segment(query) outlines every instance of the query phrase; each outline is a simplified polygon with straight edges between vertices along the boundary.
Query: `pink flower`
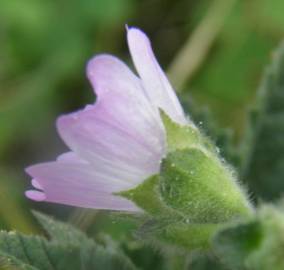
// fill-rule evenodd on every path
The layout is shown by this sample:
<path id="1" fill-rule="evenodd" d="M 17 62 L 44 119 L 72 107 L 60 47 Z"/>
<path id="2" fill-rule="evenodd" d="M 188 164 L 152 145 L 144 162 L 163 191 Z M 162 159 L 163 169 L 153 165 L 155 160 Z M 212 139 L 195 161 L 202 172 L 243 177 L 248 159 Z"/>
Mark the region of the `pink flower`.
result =
<path id="1" fill-rule="evenodd" d="M 126 65 L 117 58 L 106 54 L 96 56 L 90 60 L 87 66 L 87 75 L 97 95 L 96 104 L 87 106 L 83 110 L 59 117 L 57 121 L 57 128 L 60 135 L 71 151 L 60 155 L 56 161 L 38 164 L 29 167 L 25 170 L 33 178 L 32 184 L 35 189 L 26 191 L 26 197 L 36 201 L 44 201 L 89 208 L 105 209 L 129 211 L 139 211 L 138 207 L 128 200 L 113 193 L 133 188 L 149 177 L 159 172 L 161 160 L 166 152 L 166 136 L 160 116 L 158 108 L 162 108 L 174 121 L 184 125 L 187 121 L 180 104 L 169 82 L 154 56 L 149 39 L 143 32 L 135 28 L 129 28 L 127 35 L 128 43 L 131 55 L 140 78 L 135 75 Z"/>

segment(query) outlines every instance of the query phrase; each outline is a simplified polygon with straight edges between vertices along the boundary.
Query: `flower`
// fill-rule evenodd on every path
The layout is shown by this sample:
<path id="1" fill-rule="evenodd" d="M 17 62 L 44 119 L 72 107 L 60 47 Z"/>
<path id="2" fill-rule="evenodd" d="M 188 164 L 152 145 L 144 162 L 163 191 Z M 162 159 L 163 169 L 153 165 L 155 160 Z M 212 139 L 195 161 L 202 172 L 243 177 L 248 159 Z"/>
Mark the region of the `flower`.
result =
<path id="1" fill-rule="evenodd" d="M 97 98 L 94 105 L 88 105 L 82 110 L 58 117 L 57 128 L 61 137 L 71 151 L 60 155 L 56 161 L 43 163 L 31 166 L 26 169 L 27 173 L 32 177 L 32 184 L 35 189 L 26 191 L 26 197 L 36 201 L 44 201 L 89 208 L 118 210 L 135 212 L 140 210 L 134 203 L 114 193 L 130 189 L 138 185 L 152 175 L 159 173 L 161 160 L 166 155 L 166 135 L 159 112 L 159 108 L 166 112 L 174 121 L 180 124 L 186 124 L 187 122 L 180 104 L 166 76 L 160 67 L 153 53 L 149 39 L 142 31 L 136 28 L 129 28 L 127 32 L 128 45 L 131 55 L 140 78 L 135 75 L 124 63 L 114 56 L 104 54 L 93 57 L 87 65 L 87 76 L 95 91 Z"/>

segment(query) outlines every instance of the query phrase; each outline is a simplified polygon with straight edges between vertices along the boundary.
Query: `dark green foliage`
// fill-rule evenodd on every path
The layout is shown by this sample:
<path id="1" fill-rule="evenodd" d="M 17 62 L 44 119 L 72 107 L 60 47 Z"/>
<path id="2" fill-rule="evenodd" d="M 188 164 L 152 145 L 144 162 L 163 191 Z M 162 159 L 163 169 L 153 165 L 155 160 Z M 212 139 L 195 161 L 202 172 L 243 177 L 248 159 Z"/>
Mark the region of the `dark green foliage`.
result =
<path id="1" fill-rule="evenodd" d="M 253 194 L 255 199 L 274 200 L 279 198 L 284 192 L 284 181 L 282 181 L 284 174 L 284 76 L 284 46 L 282 45 L 274 54 L 272 64 L 267 68 L 258 91 L 255 103 L 247 115 L 248 120 L 244 131 L 239 143 L 234 142 L 232 135 L 233 131 L 228 128 L 226 129 L 219 127 L 210 110 L 205 107 L 199 108 L 194 102 L 185 104 L 190 110 L 194 119 L 200 124 L 202 129 L 213 139 L 219 147 L 222 156 L 233 164 L 244 182 L 249 185 L 250 190 Z"/>
<path id="2" fill-rule="evenodd" d="M 22 264 L 29 266 L 33 269 L 47 270 L 52 269 L 61 269 L 63 270 L 67 268 L 74 269 L 79 269 L 80 265 L 80 258 L 79 247 L 60 244 L 49 243 L 45 240 L 39 237 L 33 236 L 25 236 L 19 233 L 14 232 L 10 233 L 1 232 L 0 238 L 1 256 L 5 257 L 6 253 L 10 257 L 11 261 L 17 265 L 21 269 Z"/>
<path id="3" fill-rule="evenodd" d="M 40 236 L 30 236 L 15 232 L 0 232 L 0 257 L 9 265 L 17 269 L 30 270 L 50 270 L 54 269 L 61 270 L 72 269 L 76 270 L 107 269 L 119 269 L 132 270 L 137 269 L 132 263 L 111 241 L 106 238 L 104 245 L 99 245 L 92 240 L 87 238 L 87 236 L 69 225 L 56 221 L 39 213 L 35 213 L 38 220 L 43 226 L 50 237 L 50 241 Z"/>
<path id="4" fill-rule="evenodd" d="M 48 235 L 52 240 L 54 242 L 70 244 L 74 244 L 77 245 L 83 242 L 88 240 L 87 236 L 82 232 L 66 223 L 61 222 L 53 219 L 39 212 L 34 211 L 33 213 L 37 220 L 43 228 L 48 234 Z"/>
<path id="5" fill-rule="evenodd" d="M 276 270 L 281 270 L 284 266 L 283 254 L 284 246 L 284 220 L 283 209 L 269 205 L 264 205 L 258 209 L 255 215 L 252 219 L 243 222 L 239 224 L 233 224 L 220 230 L 213 239 L 213 243 L 214 251 L 225 264 L 232 269 L 241 270 L 267 270 L 271 269 Z"/>
<path id="6" fill-rule="evenodd" d="M 229 269 L 218 260 L 218 258 L 211 255 L 205 254 L 198 254 L 195 256 L 193 256 L 189 264 L 188 270 L 190 269 L 197 270 L 232 270 L 230 269 Z"/>
<path id="7" fill-rule="evenodd" d="M 284 192 L 284 183 L 283 179 L 284 175 L 284 91 L 284 46 L 282 45 L 274 55 L 272 64 L 267 69 L 259 90 L 256 108 L 252 111 L 250 119 L 250 125 L 248 128 L 247 135 L 244 147 L 244 155 L 246 158 L 244 166 L 244 176 L 256 196 L 266 200 L 274 200 L 279 198 Z"/>
<path id="8" fill-rule="evenodd" d="M 226 264 L 230 266 L 234 269 L 242 270 L 244 266 L 244 261 L 250 252 L 251 252 L 258 248 L 258 246 L 261 240 L 261 228 L 259 222 L 250 222 L 252 223 L 238 225 L 234 227 L 223 230 L 215 237 L 214 243 L 215 251 L 218 255 Z"/>
<path id="9" fill-rule="evenodd" d="M 182 98 L 182 100 L 187 101 L 182 104 L 184 109 L 188 112 L 191 117 L 193 121 L 198 127 L 213 143 L 216 147 L 216 151 L 227 161 L 236 168 L 236 169 L 240 167 L 240 161 L 241 157 L 236 148 L 234 140 L 234 131 L 231 127 L 224 128 L 219 125 L 216 118 L 213 114 L 212 109 L 205 105 L 201 106 L 198 102 L 194 101 L 187 93 Z"/>

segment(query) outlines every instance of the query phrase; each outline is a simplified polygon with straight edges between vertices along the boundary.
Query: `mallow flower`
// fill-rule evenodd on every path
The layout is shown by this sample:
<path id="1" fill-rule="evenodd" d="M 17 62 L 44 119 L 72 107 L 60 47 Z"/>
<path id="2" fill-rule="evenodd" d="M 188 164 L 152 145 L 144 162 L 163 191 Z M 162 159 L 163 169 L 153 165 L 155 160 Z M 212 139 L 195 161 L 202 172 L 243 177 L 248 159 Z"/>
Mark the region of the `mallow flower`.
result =
<path id="1" fill-rule="evenodd" d="M 152 175 L 159 174 L 161 162 L 167 151 L 165 128 L 160 116 L 160 109 L 164 111 L 173 121 L 181 125 L 190 124 L 185 115 L 173 89 L 165 74 L 159 65 L 152 50 L 150 42 L 146 35 L 140 30 L 136 28 L 128 28 L 127 33 L 127 39 L 130 52 L 136 69 L 139 76 L 135 75 L 124 63 L 114 56 L 103 54 L 94 57 L 87 63 L 87 76 L 91 83 L 97 97 L 95 103 L 87 106 L 82 110 L 58 117 L 57 128 L 62 139 L 70 149 L 70 152 L 59 155 L 56 161 L 42 163 L 28 167 L 26 171 L 32 178 L 33 190 L 26 191 L 26 197 L 36 201 L 44 201 L 89 208 L 117 210 L 135 212 L 141 210 L 131 201 L 118 195 L 116 193 L 134 188 Z"/>

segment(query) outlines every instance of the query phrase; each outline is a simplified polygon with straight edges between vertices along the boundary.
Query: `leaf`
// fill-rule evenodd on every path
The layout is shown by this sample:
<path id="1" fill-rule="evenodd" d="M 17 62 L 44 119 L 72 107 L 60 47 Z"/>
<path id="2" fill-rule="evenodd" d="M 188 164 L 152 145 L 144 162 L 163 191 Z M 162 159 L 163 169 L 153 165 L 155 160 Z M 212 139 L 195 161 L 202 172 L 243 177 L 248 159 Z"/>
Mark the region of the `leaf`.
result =
<path id="1" fill-rule="evenodd" d="M 266 269 L 280 270 L 284 268 L 284 261 L 283 257 L 284 247 L 284 239 L 283 235 L 284 231 L 284 212 L 278 207 L 267 205 L 263 205 L 257 210 L 256 214 L 253 218 L 238 224 L 227 225 L 216 234 L 213 240 L 214 251 L 225 264 L 232 269 L 241 270 L 247 269 L 252 270 L 268 270 Z"/>
<path id="2" fill-rule="evenodd" d="M 9 255 L 13 263 L 14 263 L 22 269 L 26 269 L 27 268 L 22 268 L 21 264 L 33 266 L 31 269 L 49 270 L 50 269 L 79 269 L 80 265 L 79 254 L 79 247 L 63 245 L 61 244 L 56 245 L 48 242 L 44 239 L 40 237 L 34 236 L 25 236 L 19 233 L 13 232 L 12 233 L 2 232 L 0 235 L 0 252 L 2 256 Z M 20 261 L 22 264 L 18 263 Z"/>
<path id="3" fill-rule="evenodd" d="M 222 264 L 218 259 L 208 255 L 209 254 L 197 254 L 194 256 L 192 256 L 188 269 L 201 270 L 212 270 L 210 269 L 219 270 L 230 270 Z"/>
<path id="4" fill-rule="evenodd" d="M 16 269 L 33 270 L 50 270 L 54 269 L 59 270 L 76 270 L 80 269 L 84 270 L 93 269 L 119 269 L 132 270 L 137 269 L 132 263 L 117 246 L 113 244 L 110 240 L 103 242 L 104 245 L 99 245 L 89 238 L 84 234 L 71 226 L 54 220 L 40 213 L 35 213 L 36 217 L 46 230 L 50 237 L 49 241 L 43 237 L 37 236 L 29 236 L 14 232 L 0 232 L 0 257 Z"/>
<path id="5" fill-rule="evenodd" d="M 274 55 L 272 63 L 266 71 L 258 92 L 258 98 L 255 108 L 251 113 L 249 127 L 247 131 L 246 139 L 243 146 L 243 154 L 245 162 L 243 166 L 243 174 L 245 179 L 247 179 L 252 191 L 259 197 L 266 200 L 273 200 L 278 199 L 284 190 L 284 183 L 283 179 L 284 175 L 284 91 L 284 46 L 283 43 Z"/>
<path id="6" fill-rule="evenodd" d="M 83 242 L 88 240 L 87 236 L 85 234 L 74 227 L 66 223 L 54 220 L 54 219 L 34 210 L 33 213 L 37 220 L 44 229 L 48 234 L 50 237 L 52 242 L 56 242 L 70 244 L 79 244 Z"/>
<path id="7" fill-rule="evenodd" d="M 214 145 L 216 145 L 215 150 L 216 152 L 237 169 L 239 168 L 240 164 L 240 155 L 237 150 L 234 140 L 234 132 L 232 128 L 227 127 L 225 128 L 220 126 L 217 120 L 209 106 L 203 105 L 203 106 L 199 103 L 195 102 L 192 98 L 188 93 L 184 93 L 182 105 L 186 112 L 188 112 L 191 117 L 194 123 L 197 123 L 199 128 L 206 137 L 210 138 Z"/>
<path id="8" fill-rule="evenodd" d="M 214 240 L 214 250 L 221 259 L 229 266 L 233 269 L 239 270 L 243 270 L 245 261 L 250 252 L 251 252 L 258 248 L 258 245 L 261 240 L 261 230 L 259 222 L 252 222 L 247 224 L 242 224 L 235 226 L 222 230 L 216 236 Z"/>

